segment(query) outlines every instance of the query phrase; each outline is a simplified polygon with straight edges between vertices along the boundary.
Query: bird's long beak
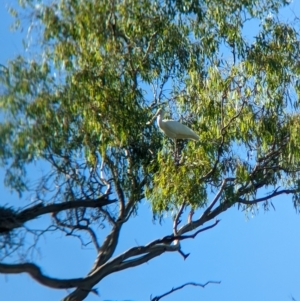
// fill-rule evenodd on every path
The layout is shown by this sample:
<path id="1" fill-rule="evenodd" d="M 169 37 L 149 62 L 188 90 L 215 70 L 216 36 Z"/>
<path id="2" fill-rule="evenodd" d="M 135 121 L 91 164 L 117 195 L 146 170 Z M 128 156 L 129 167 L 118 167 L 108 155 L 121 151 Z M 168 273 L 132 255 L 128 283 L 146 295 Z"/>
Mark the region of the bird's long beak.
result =
<path id="1" fill-rule="evenodd" d="M 153 116 L 151 120 L 146 123 L 146 125 L 150 125 L 154 120 L 157 116 L 158 114 L 158 112 L 155 112 L 157 113 Z"/>

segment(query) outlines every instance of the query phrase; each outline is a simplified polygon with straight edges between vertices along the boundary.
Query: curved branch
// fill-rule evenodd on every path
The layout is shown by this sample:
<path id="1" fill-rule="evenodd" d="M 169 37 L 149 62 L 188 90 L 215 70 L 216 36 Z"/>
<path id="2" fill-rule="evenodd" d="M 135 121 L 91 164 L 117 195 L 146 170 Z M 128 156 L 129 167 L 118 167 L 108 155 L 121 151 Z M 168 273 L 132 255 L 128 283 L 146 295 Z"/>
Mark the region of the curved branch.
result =
<path id="1" fill-rule="evenodd" d="M 174 235 L 177 235 L 177 228 L 181 221 L 180 220 L 180 216 L 181 216 L 186 205 L 186 201 L 184 201 L 181 206 L 177 214 L 176 215 L 176 216 L 173 223 L 173 231 Z"/>
<path id="2" fill-rule="evenodd" d="M 118 177 L 118 173 L 116 170 L 116 168 L 112 161 L 107 156 L 106 161 L 107 159 L 107 164 L 109 167 L 111 171 L 113 177 L 113 181 L 115 186 L 116 193 L 118 197 L 119 207 L 120 205 L 119 214 L 119 219 L 120 219 L 124 218 L 125 212 L 125 198 L 123 190 L 120 185 Z"/>
<path id="3" fill-rule="evenodd" d="M 189 282 L 177 287 L 173 288 L 169 291 L 159 296 L 153 297 L 155 298 L 149 297 L 151 298 L 150 301 L 158 301 L 164 297 L 171 294 L 176 291 L 179 290 L 183 289 L 184 287 L 189 285 L 194 286 L 202 287 L 203 288 L 209 284 L 213 283 L 214 284 L 219 284 L 222 282 L 220 281 L 208 281 L 204 284 L 202 284 L 193 282 Z"/>
<path id="4" fill-rule="evenodd" d="M 209 226 L 203 228 L 190 235 L 182 235 L 178 236 L 178 239 L 181 240 L 192 238 L 194 238 L 200 233 L 208 230 L 216 226 L 220 221 L 221 220 L 216 220 L 215 223 Z"/>
<path id="5" fill-rule="evenodd" d="M 45 276 L 37 265 L 31 263 L 15 264 L 0 264 L 0 273 L 12 274 L 15 273 L 27 273 L 38 282 L 49 287 L 60 289 L 72 288 L 77 287 L 77 289 L 68 296 L 67 296 L 65 300 L 82 300 L 92 291 L 94 286 L 106 276 L 112 273 L 132 267 L 140 265 L 166 252 L 170 252 L 179 251 L 179 244 L 173 245 L 171 244 L 176 240 L 185 239 L 194 237 L 199 233 L 215 226 L 219 222 L 216 221 L 215 225 L 209 226 L 196 232 L 190 236 L 176 236 L 172 235 L 166 236 L 161 239 L 154 240 L 145 246 L 137 247 L 132 248 L 116 257 L 110 261 L 107 261 L 112 255 L 115 249 L 122 223 L 118 223 L 107 237 L 106 240 L 100 249 L 98 257 L 91 271 L 86 277 L 82 278 L 67 279 L 65 280 Z"/>
<path id="6" fill-rule="evenodd" d="M 86 279 L 82 278 L 66 279 L 68 280 L 62 279 L 54 278 L 46 276 L 42 273 L 40 267 L 36 265 L 31 263 L 15 264 L 6 264 L 0 263 L 0 273 L 10 274 L 27 273 L 34 279 L 41 284 L 52 288 L 61 289 L 73 288 L 74 287 L 81 286 L 85 283 Z"/>
<path id="7" fill-rule="evenodd" d="M 110 259 L 114 252 L 117 246 L 118 241 L 121 228 L 123 224 L 124 223 L 116 223 L 109 234 L 106 237 L 102 245 L 98 251 L 98 255 L 91 271 L 89 274 L 94 273 L 94 271 L 98 269 Z"/>
<path id="8" fill-rule="evenodd" d="M 163 248 L 161 248 L 155 251 L 150 252 L 147 254 L 138 258 L 126 261 L 123 263 L 115 267 L 117 268 L 113 269 L 113 272 L 120 271 L 129 268 L 137 266 L 147 262 L 152 259 L 162 254 L 167 251 L 167 248 L 165 247 Z"/>
<path id="9" fill-rule="evenodd" d="M 57 204 L 53 204 L 45 205 L 41 203 L 29 208 L 13 214 L 7 218 L 0 219 L 0 226 L 1 232 L 7 232 L 19 227 L 21 227 L 24 223 L 36 218 L 39 216 L 50 213 L 56 213 L 62 211 L 81 207 L 88 208 L 94 208 L 106 206 L 116 202 L 116 200 L 108 200 L 108 195 L 103 195 L 96 200 L 90 199 L 84 199 L 71 201 Z M 10 222 L 8 223 L 6 222 L 9 217 Z"/>
<path id="10" fill-rule="evenodd" d="M 170 235 L 171 236 L 166 236 L 161 239 L 158 239 L 153 241 L 145 246 L 142 246 L 134 247 L 128 250 L 114 258 L 105 265 L 109 265 L 114 267 L 127 264 L 129 262 L 135 261 L 139 261 L 140 263 L 139 264 L 145 263 L 148 260 L 140 261 L 140 258 L 144 258 L 142 256 L 137 258 L 131 259 L 130 258 L 139 256 L 145 254 L 155 253 L 158 252 L 161 254 L 164 252 L 169 251 L 178 251 L 179 246 L 177 245 L 171 245 L 172 242 L 179 238 L 178 236 Z"/>
<path id="11" fill-rule="evenodd" d="M 213 210 L 212 209 L 219 198 L 225 186 L 226 182 L 232 179 L 225 179 L 223 182 L 219 191 L 209 206 L 198 220 L 188 223 L 178 230 L 178 235 L 173 234 L 153 241 L 146 245 L 132 248 L 114 258 L 109 260 L 113 253 L 118 240 L 120 230 L 123 224 L 122 221 L 116 222 L 115 226 L 105 240 L 98 253 L 99 254 L 94 266 L 89 274 L 84 278 L 79 278 L 64 280 L 48 277 L 43 274 L 38 266 L 30 263 L 12 265 L 8 264 L 0 264 L 0 273 L 27 273 L 41 284 L 55 288 L 68 288 L 77 287 L 77 289 L 68 296 L 66 300 L 82 300 L 92 291 L 93 286 L 97 284 L 103 278 L 112 273 L 132 267 L 140 265 L 166 252 L 180 251 L 180 244 L 172 244 L 174 241 L 195 238 L 198 234 L 211 228 L 217 225 L 220 220 L 216 220 L 214 224 L 201 229 L 190 235 L 182 235 L 197 228 L 229 208 L 236 202 L 230 202 L 230 200 L 226 200 Z M 295 189 L 276 191 L 266 197 L 251 201 L 251 204 L 264 201 L 278 195 L 286 193 L 296 193 Z M 44 206 L 36 210 L 44 210 Z M 237 201 L 247 203 L 247 201 L 239 200 Z M 161 298 L 166 294 L 156 297 Z"/>
<path id="12" fill-rule="evenodd" d="M 72 235 L 73 231 L 77 230 L 81 230 L 85 231 L 89 234 L 94 245 L 97 251 L 101 250 L 100 249 L 100 248 L 97 237 L 93 229 L 87 225 L 82 225 L 78 223 L 75 225 L 68 224 L 64 222 L 63 222 L 58 218 L 56 213 L 51 215 L 54 219 L 57 225 L 62 227 L 63 229 L 63 231 L 65 231 L 67 235 Z M 66 228 L 71 229 L 70 232 L 68 232 L 63 228 Z"/>
<path id="13" fill-rule="evenodd" d="M 233 181 L 236 179 L 234 178 L 225 178 L 223 181 L 219 190 L 215 197 L 211 203 L 204 212 L 203 215 L 207 215 L 211 210 L 219 199 L 228 181 L 229 182 Z"/>
<path id="14" fill-rule="evenodd" d="M 238 201 L 236 202 L 248 205 L 252 205 L 257 203 L 266 201 L 272 198 L 282 194 L 288 194 L 295 193 L 298 191 L 295 189 L 284 189 L 286 190 L 281 190 L 279 191 L 275 190 L 274 192 L 269 195 L 265 197 L 260 198 L 252 200 L 253 201 L 247 201 L 242 199 L 238 199 Z"/>
<path id="15" fill-rule="evenodd" d="M 92 290 L 93 286 L 106 276 L 112 273 L 122 270 L 140 265 L 147 262 L 152 259 L 162 254 L 167 251 L 177 251 L 179 246 L 174 246 L 163 244 L 153 246 L 153 242 L 144 247 L 136 247 L 129 250 L 103 265 L 98 267 L 97 269 L 90 273 L 88 277 L 90 282 L 86 285 L 84 289 L 80 287 L 67 296 L 63 301 L 72 301 L 83 300 L 89 293 Z M 146 254 L 145 255 L 135 258 L 127 260 L 128 258 L 137 256 L 142 254 Z M 170 241 L 169 237 L 167 237 L 167 241 Z M 174 239 L 172 237 L 172 242 Z"/>

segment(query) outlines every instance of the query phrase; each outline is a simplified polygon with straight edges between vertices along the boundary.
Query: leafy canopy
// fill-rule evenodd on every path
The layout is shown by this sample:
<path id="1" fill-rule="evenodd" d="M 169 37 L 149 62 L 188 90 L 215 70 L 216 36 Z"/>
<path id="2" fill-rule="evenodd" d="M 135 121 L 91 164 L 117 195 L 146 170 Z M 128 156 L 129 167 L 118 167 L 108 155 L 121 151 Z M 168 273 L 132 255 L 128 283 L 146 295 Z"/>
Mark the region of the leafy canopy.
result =
<path id="1" fill-rule="evenodd" d="M 178 252 L 186 259 L 179 242 L 214 227 L 218 222 L 203 228 L 199 228 L 233 205 L 249 210 L 261 202 L 267 211 L 273 197 L 283 194 L 292 194 L 295 208 L 299 210 L 300 132 L 299 104 L 300 86 L 300 47 L 298 30 L 278 18 L 278 10 L 289 3 L 282 0 L 205 0 L 201 1 L 173 0 L 152 1 L 148 0 L 64 0 L 44 1 L 24 0 L 19 2 L 24 10 L 10 8 L 15 18 L 15 26 L 28 26 L 32 39 L 25 41 L 27 52 L 0 66 L 0 163 L 6 171 L 5 184 L 20 194 L 29 192 L 35 202 L 25 209 L 0 207 L 0 273 L 27 273 L 40 283 L 52 288 L 65 289 L 76 288 L 64 300 L 84 300 L 90 292 L 96 293 L 94 286 L 110 274 L 142 264 L 166 252 Z M 28 246 L 27 234 L 33 235 L 34 245 L 41 236 L 53 229 L 80 238 L 83 244 L 87 236 L 98 252 L 93 266 L 85 278 L 61 279 L 45 275 L 40 267 L 31 262 L 24 263 L 32 246 Z M 121 254 L 115 253 L 122 226 L 138 211 L 138 204 L 144 199 L 150 201 L 155 215 L 162 217 L 165 212 L 172 212 L 174 217 L 173 233 L 143 246 L 133 247 Z M 157 127 L 148 123 L 159 106 L 164 106 L 168 115 L 191 127 L 200 137 L 199 141 L 177 141 L 175 149 L 174 141 L 164 136 Z M 51 216 L 49 227 L 38 231 L 30 230 L 26 224 L 47 213 Z M 35 183 L 31 183 L 31 174 L 26 174 L 36 161 L 42 161 L 48 171 Z M 22 249 L 20 264 L 10 263 L 6 259 Z M 99 244 L 99 226 L 110 228 L 109 233 Z M 179 228 L 183 211 L 190 210 L 188 221 Z M 257 32 L 249 39 L 248 27 Z M 196 220 L 193 215 L 197 208 L 201 214 Z"/>
<path id="2" fill-rule="evenodd" d="M 152 203 L 155 212 L 161 213 L 165 210 L 175 210 L 184 202 L 196 208 L 205 206 L 213 193 L 221 187 L 223 180 L 228 181 L 219 201 L 231 203 L 254 201 L 261 187 L 273 189 L 280 187 L 293 190 L 294 198 L 298 201 L 299 139 L 299 44 L 297 30 L 275 18 L 279 8 L 288 4 L 284 1 L 172 1 L 129 0 L 123 1 L 55 1 L 45 4 L 28 0 L 20 3 L 31 14 L 31 29 L 38 41 L 35 56 L 18 56 L 1 69 L 1 82 L 3 86 L 0 105 L 3 116 L 0 127 L 0 159 L 6 170 L 5 184 L 21 193 L 29 189 L 26 174 L 26 165 L 40 159 L 50 162 L 51 173 L 41 180 L 40 187 L 57 187 L 47 196 L 58 203 L 86 196 L 96 198 L 107 191 L 125 196 L 126 201 L 136 203 L 146 196 Z M 182 150 L 180 164 L 174 162 L 173 147 L 169 139 L 163 137 L 156 127 L 146 125 L 159 104 L 164 104 L 172 115 L 179 117 L 199 134 L 201 142 L 187 142 Z M 257 20 L 258 27 L 256 36 L 250 41 L 246 39 L 244 27 L 251 20 Z M 12 9 L 18 26 L 20 12 Z M 40 199 L 42 189 L 36 189 Z"/>

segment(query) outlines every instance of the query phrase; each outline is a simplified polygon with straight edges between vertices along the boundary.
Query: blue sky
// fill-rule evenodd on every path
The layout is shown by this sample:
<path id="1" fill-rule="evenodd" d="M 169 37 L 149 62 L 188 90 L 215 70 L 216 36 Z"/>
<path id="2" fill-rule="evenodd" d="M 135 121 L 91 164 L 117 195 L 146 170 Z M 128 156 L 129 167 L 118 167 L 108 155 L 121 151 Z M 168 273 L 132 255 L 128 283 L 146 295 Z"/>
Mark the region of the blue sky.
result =
<path id="1" fill-rule="evenodd" d="M 245 301 L 282 301 L 295 299 L 300 301 L 300 217 L 294 210 L 290 196 L 282 196 L 274 200 L 275 210 L 265 213 L 261 210 L 257 215 L 246 217 L 244 213 L 234 208 L 220 215 L 221 222 L 215 228 L 203 233 L 193 240 L 183 242 L 182 246 L 184 253 L 191 253 L 185 262 L 178 253 L 165 254 L 141 266 L 110 275 L 96 286 L 101 296 L 90 294 L 86 301 L 103 300 L 132 300 L 136 301 L 149 300 L 150 294 L 154 296 L 164 293 L 174 287 L 190 281 L 204 283 L 209 280 L 221 281 L 221 284 L 212 284 L 204 288 L 188 287 L 161 300 L 167 301 L 197 300 L 206 301 L 240 300 Z M 95 258 L 95 252 L 91 249 L 83 250 L 77 240 L 58 234 L 49 234 L 40 242 L 40 253 L 33 256 L 35 261 L 47 275 L 61 278 L 66 277 L 70 278 L 84 276 L 89 270 Z M 26 274 L 5 276 L 0 274 L 0 301 L 37 300 L 51 301 L 60 299 L 67 295 L 67 291 L 53 290 L 38 284 Z M 162 225 L 153 223 L 149 205 L 145 201 L 140 207 L 139 215 L 128 224 L 122 232 L 117 253 L 121 252 L 133 246 L 145 243 L 172 232 L 171 219 L 166 219 Z M 18 34 L 8 31 L 12 20 L 8 14 L 4 2 L 0 3 L 0 33 L 1 39 L 0 64 L 4 64 L 18 54 L 24 53 L 20 38 L 26 33 Z M 3 186 L 4 171 L 0 169 L 0 182 L 1 194 L 0 203 L 20 207 L 27 205 L 26 200 L 20 200 Z M 293 10 L 300 16 L 300 0 L 293 2 Z M 41 217 L 33 225 L 37 227 L 47 223 L 47 219 Z M 38 168 L 33 166 L 31 171 L 35 178 Z M 286 10 L 281 15 L 287 17 L 290 11 Z"/>

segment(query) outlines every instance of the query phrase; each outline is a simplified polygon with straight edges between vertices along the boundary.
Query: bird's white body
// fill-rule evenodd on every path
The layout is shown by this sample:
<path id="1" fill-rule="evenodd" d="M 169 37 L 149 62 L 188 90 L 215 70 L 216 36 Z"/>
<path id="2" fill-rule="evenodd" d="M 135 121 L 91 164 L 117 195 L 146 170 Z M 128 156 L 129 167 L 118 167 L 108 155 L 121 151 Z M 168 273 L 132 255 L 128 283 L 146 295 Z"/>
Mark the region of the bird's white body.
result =
<path id="1" fill-rule="evenodd" d="M 197 141 L 199 140 L 199 136 L 192 130 L 186 126 L 176 121 L 163 119 L 164 111 L 161 109 L 159 109 L 156 114 L 157 118 L 157 123 L 160 129 L 169 137 L 173 139 L 189 139 Z"/>

